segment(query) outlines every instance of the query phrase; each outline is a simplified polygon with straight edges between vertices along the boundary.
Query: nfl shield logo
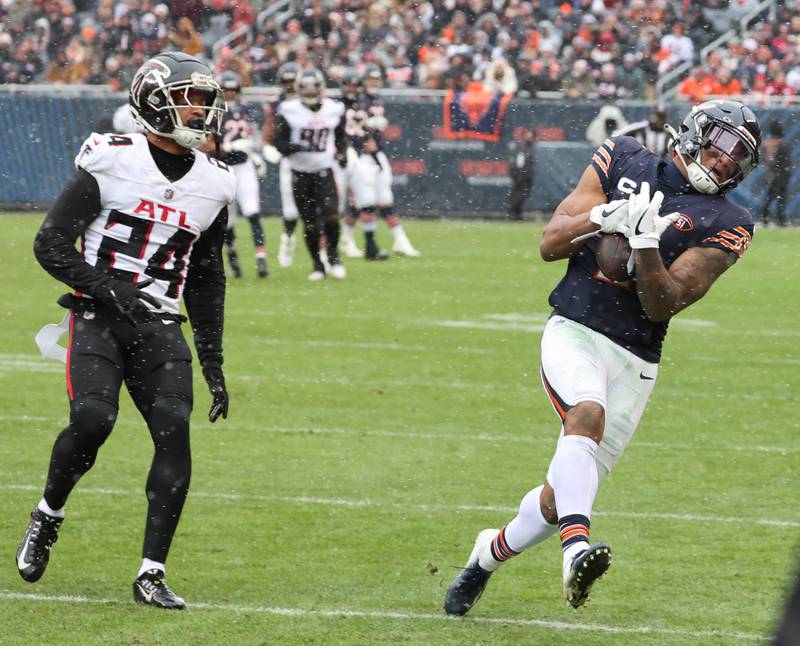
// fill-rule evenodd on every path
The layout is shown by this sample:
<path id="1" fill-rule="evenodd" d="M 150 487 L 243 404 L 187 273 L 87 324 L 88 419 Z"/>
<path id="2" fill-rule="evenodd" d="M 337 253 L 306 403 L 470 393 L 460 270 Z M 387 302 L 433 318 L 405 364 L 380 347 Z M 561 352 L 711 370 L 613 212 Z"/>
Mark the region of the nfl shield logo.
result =
<path id="1" fill-rule="evenodd" d="M 164 195 L 164 199 L 169 200 L 173 198 L 174 197 L 174 193 L 173 189 L 169 188 L 168 187 L 165 191 Z"/>

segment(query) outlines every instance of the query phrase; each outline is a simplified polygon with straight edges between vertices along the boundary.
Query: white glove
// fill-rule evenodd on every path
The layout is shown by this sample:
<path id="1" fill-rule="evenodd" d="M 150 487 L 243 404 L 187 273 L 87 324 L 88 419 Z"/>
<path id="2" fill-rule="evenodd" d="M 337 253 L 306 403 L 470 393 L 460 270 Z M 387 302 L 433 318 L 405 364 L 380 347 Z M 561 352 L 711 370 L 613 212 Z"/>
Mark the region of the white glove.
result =
<path id="1" fill-rule="evenodd" d="M 381 116 L 373 116 L 368 118 L 365 122 L 366 127 L 370 129 L 380 131 L 384 129 L 388 126 L 388 121 L 385 117 Z"/>
<path id="2" fill-rule="evenodd" d="M 627 235 L 632 249 L 639 249 L 658 248 L 660 238 L 666 229 L 680 217 L 680 212 L 673 212 L 664 216 L 658 215 L 664 198 L 662 191 L 656 191 L 651 200 L 650 193 L 650 187 L 648 182 L 643 182 L 638 193 L 631 194 L 629 198 L 628 217 L 627 223 L 628 227 Z"/>
<path id="3" fill-rule="evenodd" d="M 256 170 L 257 176 L 262 178 L 267 175 L 267 164 L 261 156 L 251 151 L 248 155 L 249 159 L 253 162 Z"/>
<path id="4" fill-rule="evenodd" d="M 619 199 L 613 201 L 595 206 L 590 211 L 589 218 L 591 222 L 600 226 L 600 233 L 627 233 L 627 224 L 629 208 L 629 199 Z"/>
<path id="5" fill-rule="evenodd" d="M 262 147 L 262 154 L 265 160 L 270 163 L 274 164 L 278 164 L 282 158 L 281 154 L 274 145 L 268 144 Z"/>
<path id="6" fill-rule="evenodd" d="M 347 146 L 346 153 L 347 162 L 346 167 L 348 171 L 352 171 L 355 167 L 359 160 L 359 156 L 355 149 L 351 146 Z"/>
<path id="7" fill-rule="evenodd" d="M 223 149 L 225 152 L 229 152 L 233 151 L 249 153 L 253 151 L 253 141 L 248 138 L 242 138 L 230 142 L 226 144 L 223 144 Z"/>

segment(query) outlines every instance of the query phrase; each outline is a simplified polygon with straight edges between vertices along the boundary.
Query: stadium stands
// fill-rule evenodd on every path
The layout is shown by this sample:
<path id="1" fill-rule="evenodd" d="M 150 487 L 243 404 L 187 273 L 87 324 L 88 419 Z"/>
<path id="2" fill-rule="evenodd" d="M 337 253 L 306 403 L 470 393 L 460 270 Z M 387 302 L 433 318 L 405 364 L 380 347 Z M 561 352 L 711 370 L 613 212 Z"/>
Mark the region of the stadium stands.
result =
<path id="1" fill-rule="evenodd" d="M 768 13 L 756 10 L 751 30 L 737 34 L 707 56 L 702 49 L 759 5 L 753 0 L 686 2 L 631 0 L 529 0 L 314 0 L 290 3 L 288 11 L 259 20 L 259 0 L 121 0 L 29 0 L 0 5 L 0 83 L 85 83 L 124 89 L 141 61 L 159 51 L 177 49 L 212 59 L 217 71 L 235 70 L 247 85 L 273 85 L 278 66 L 287 60 L 323 68 L 334 85 L 347 66 L 379 65 L 389 88 L 449 89 L 479 79 L 497 90 L 534 98 L 559 93 L 572 98 L 654 99 L 658 79 L 684 64 L 686 73 L 677 88 L 681 96 L 695 101 L 710 95 L 752 94 L 761 105 L 789 104 L 800 89 L 800 1 L 773 3 L 774 20 L 758 20 Z M 230 34 L 243 34 L 216 46 Z"/>

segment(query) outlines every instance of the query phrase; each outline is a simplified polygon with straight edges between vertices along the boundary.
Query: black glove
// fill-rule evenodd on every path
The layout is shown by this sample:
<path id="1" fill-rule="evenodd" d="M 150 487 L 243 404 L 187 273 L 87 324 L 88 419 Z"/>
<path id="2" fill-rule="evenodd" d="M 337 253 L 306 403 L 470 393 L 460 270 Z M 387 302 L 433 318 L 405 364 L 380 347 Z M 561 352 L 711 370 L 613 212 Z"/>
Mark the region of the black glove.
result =
<path id="1" fill-rule="evenodd" d="M 148 309 L 144 303 L 148 303 L 156 308 L 160 308 L 161 304 L 155 297 L 141 290 L 154 282 L 154 278 L 149 278 L 136 284 L 129 283 L 114 279 L 108 279 L 94 295 L 105 305 L 120 314 L 124 320 L 135 326 L 152 321 L 156 318 L 155 313 Z"/>
<path id="2" fill-rule="evenodd" d="M 209 420 L 212 424 L 221 416 L 225 419 L 227 418 L 229 403 L 229 398 L 222 369 L 217 367 L 209 367 L 203 369 L 203 374 L 208 385 L 213 400 L 209 415 Z"/>

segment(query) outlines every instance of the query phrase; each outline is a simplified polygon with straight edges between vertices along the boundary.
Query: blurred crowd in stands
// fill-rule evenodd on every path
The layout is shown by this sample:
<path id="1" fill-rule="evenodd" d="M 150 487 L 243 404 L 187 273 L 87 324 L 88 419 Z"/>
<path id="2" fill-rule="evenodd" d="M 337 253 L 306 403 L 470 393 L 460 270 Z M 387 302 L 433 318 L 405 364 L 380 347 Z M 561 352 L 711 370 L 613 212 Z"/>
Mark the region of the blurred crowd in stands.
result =
<path id="1" fill-rule="evenodd" d="M 757 6 L 756 0 L 624 0 L 312 0 L 291 4 L 285 12 L 258 22 L 261 0 L 0 0 L 0 83 L 78 83 L 108 85 L 117 90 L 126 88 L 136 68 L 152 54 L 166 50 L 180 50 L 211 60 L 218 71 L 233 70 L 241 76 L 245 85 L 275 85 L 278 66 L 289 60 L 323 69 L 333 86 L 348 67 L 380 66 L 388 88 L 460 88 L 479 80 L 490 90 L 531 98 L 558 92 L 570 98 L 655 99 L 657 80 L 681 64 L 695 65 L 678 87 L 680 95 L 695 102 L 710 95 L 747 95 L 757 102 L 789 101 L 800 89 L 800 0 L 779 1 L 776 20 L 762 20 L 701 61 L 700 50 Z M 214 50 L 213 44 L 243 25 L 251 28 L 252 37 L 241 36 Z"/>

